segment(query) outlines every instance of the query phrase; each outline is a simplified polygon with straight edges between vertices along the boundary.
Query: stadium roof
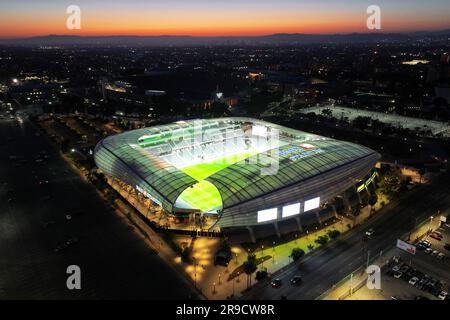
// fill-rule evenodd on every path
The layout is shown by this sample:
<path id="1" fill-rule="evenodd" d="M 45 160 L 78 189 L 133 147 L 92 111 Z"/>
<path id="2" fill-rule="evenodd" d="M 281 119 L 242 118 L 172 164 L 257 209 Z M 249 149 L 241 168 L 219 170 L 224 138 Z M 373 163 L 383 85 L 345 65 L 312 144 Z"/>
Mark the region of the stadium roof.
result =
<path id="1" fill-rule="evenodd" d="M 232 164 L 204 179 L 214 185 L 221 195 L 224 210 L 235 205 L 261 196 L 280 191 L 284 188 L 338 167 L 376 154 L 373 150 L 359 145 L 320 136 L 280 126 L 259 120 L 247 118 L 221 118 L 215 119 L 202 120 L 202 125 L 207 127 L 208 123 L 219 122 L 232 122 L 249 123 L 277 129 L 284 134 L 290 136 L 289 142 L 277 148 L 278 168 L 276 174 L 265 175 L 260 173 L 268 166 L 264 161 L 257 161 L 257 157 L 273 158 L 273 150 L 269 150 Z M 137 143 L 139 138 L 157 133 L 172 132 L 177 129 L 190 128 L 199 123 L 192 120 L 172 124 L 134 130 L 105 138 L 96 146 L 96 162 L 101 169 L 124 181 L 130 181 L 130 174 L 134 176 L 133 182 L 137 180 L 137 186 L 144 189 L 160 202 L 165 209 L 171 211 L 177 199 L 184 190 L 199 182 L 194 178 L 159 157 L 148 152 Z M 296 151 L 298 146 L 303 144 L 310 146 L 312 150 L 300 153 Z"/>

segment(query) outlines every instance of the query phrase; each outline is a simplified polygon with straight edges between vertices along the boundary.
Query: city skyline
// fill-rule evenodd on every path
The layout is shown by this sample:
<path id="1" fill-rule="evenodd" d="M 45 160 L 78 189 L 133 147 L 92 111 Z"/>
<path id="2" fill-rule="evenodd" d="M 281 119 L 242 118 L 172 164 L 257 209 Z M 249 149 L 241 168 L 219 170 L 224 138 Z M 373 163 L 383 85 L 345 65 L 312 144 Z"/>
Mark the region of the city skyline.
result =
<path id="1" fill-rule="evenodd" d="M 369 32 L 366 26 L 367 15 L 366 10 L 372 2 L 348 0 L 342 2 L 330 1 L 318 3 L 286 0 L 275 2 L 270 0 L 264 1 L 249 1 L 244 4 L 235 0 L 226 2 L 197 0 L 188 2 L 173 0 L 162 3 L 158 3 L 135 0 L 127 3 L 115 2 L 106 5 L 98 1 L 89 1 L 81 0 L 76 3 L 44 1 L 37 4 L 31 1 L 3 4 L 0 16 L 0 38 L 20 38 L 52 34 L 94 36 L 127 35 L 147 36 L 168 35 L 213 36 L 254 36 L 278 33 L 302 33 L 319 34 L 363 32 Z M 450 5 L 447 1 L 435 0 L 425 3 L 413 0 L 406 5 L 400 1 L 378 1 L 381 11 L 382 22 L 381 29 L 374 32 L 407 32 L 427 30 L 437 30 L 449 28 Z M 81 8 L 81 29 L 77 30 L 66 29 L 67 7 L 73 3 Z"/>

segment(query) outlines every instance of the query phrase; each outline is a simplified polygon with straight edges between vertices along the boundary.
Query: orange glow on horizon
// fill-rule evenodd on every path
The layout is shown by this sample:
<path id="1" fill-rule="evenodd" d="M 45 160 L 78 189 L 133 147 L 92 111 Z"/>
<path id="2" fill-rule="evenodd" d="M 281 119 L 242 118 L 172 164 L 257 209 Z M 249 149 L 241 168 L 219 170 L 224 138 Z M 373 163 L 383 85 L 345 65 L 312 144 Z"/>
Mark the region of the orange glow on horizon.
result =
<path id="1" fill-rule="evenodd" d="M 268 35 L 276 33 L 297 33 L 322 34 L 363 32 L 374 32 L 366 29 L 366 18 L 365 13 L 347 13 L 325 12 L 280 11 L 254 10 L 248 12 L 191 10 L 176 10 L 168 12 L 162 11 L 147 12 L 133 11 L 117 12 L 119 11 L 82 12 L 81 30 L 69 30 L 65 27 L 67 15 L 44 11 L 39 14 L 11 12 L 0 13 L 0 37 L 5 38 L 37 36 L 42 36 L 51 34 L 93 36 L 131 35 L 142 36 L 176 35 L 197 36 L 249 36 Z M 448 19 L 445 15 L 436 15 L 432 20 L 414 16 L 415 22 L 411 25 L 411 17 L 385 14 L 382 20 L 382 32 L 393 32 L 446 29 L 450 27 Z"/>

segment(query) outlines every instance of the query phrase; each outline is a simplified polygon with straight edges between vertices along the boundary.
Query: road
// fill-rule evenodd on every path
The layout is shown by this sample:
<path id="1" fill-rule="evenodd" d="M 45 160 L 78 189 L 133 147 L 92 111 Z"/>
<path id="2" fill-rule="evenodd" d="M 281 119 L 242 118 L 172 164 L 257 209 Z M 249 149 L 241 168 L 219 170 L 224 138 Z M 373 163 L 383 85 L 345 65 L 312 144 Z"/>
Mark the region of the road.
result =
<path id="1" fill-rule="evenodd" d="M 28 120 L 19 125 L 15 120 L 1 119 L 0 125 L 0 299 L 185 299 L 196 296 L 180 275 L 166 264 L 158 255 L 151 251 L 137 232 L 98 196 L 93 186 L 83 181 L 59 155 L 57 151 L 41 136 L 36 135 L 36 129 Z M 68 290 L 66 286 L 66 267 L 76 263 L 81 269 L 81 290 Z M 55 253 L 56 246 L 73 237 L 79 238 L 78 244 Z M 50 157 L 46 162 L 36 163 L 35 158 L 40 151 L 46 151 Z M 64 215 L 75 211 L 84 211 L 81 215 L 75 216 L 69 222 Z M 19 164 L 17 159 L 9 159 L 11 155 L 25 158 L 27 163 Z M 55 222 L 51 225 L 44 227 L 47 222 Z M 39 181 L 50 181 L 46 183 L 39 185 Z"/>
<path id="2" fill-rule="evenodd" d="M 338 240 L 304 257 L 297 266 L 293 265 L 274 276 L 281 279 L 283 284 L 280 288 L 272 288 L 267 281 L 256 285 L 248 292 L 244 294 L 243 299 L 280 299 L 282 295 L 289 299 L 297 299 L 306 300 L 315 299 L 330 288 L 359 267 L 365 265 L 369 254 L 373 257 L 393 247 L 400 236 L 411 230 L 415 223 L 435 214 L 438 209 L 444 211 L 450 208 L 450 193 L 449 174 L 445 173 L 435 180 L 432 185 L 422 187 L 412 191 L 407 196 L 397 203 L 392 203 L 381 210 L 385 211 L 379 213 L 366 223 L 345 234 Z M 366 242 L 361 241 L 365 231 L 372 227 L 377 231 L 374 238 Z M 289 281 L 294 275 L 301 275 L 303 279 L 303 284 L 299 286 L 292 286 Z"/>

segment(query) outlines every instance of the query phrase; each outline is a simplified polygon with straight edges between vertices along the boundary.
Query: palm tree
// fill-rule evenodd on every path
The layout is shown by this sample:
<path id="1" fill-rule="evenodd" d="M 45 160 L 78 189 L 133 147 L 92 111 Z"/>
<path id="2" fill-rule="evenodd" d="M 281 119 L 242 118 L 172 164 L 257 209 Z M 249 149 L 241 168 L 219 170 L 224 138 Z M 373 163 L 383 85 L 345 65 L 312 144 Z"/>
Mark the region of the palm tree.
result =
<path id="1" fill-rule="evenodd" d="M 251 287 L 251 276 L 257 269 L 256 255 L 252 253 L 249 253 L 246 260 L 243 265 L 244 265 L 244 271 L 247 275 L 247 288 Z"/>

